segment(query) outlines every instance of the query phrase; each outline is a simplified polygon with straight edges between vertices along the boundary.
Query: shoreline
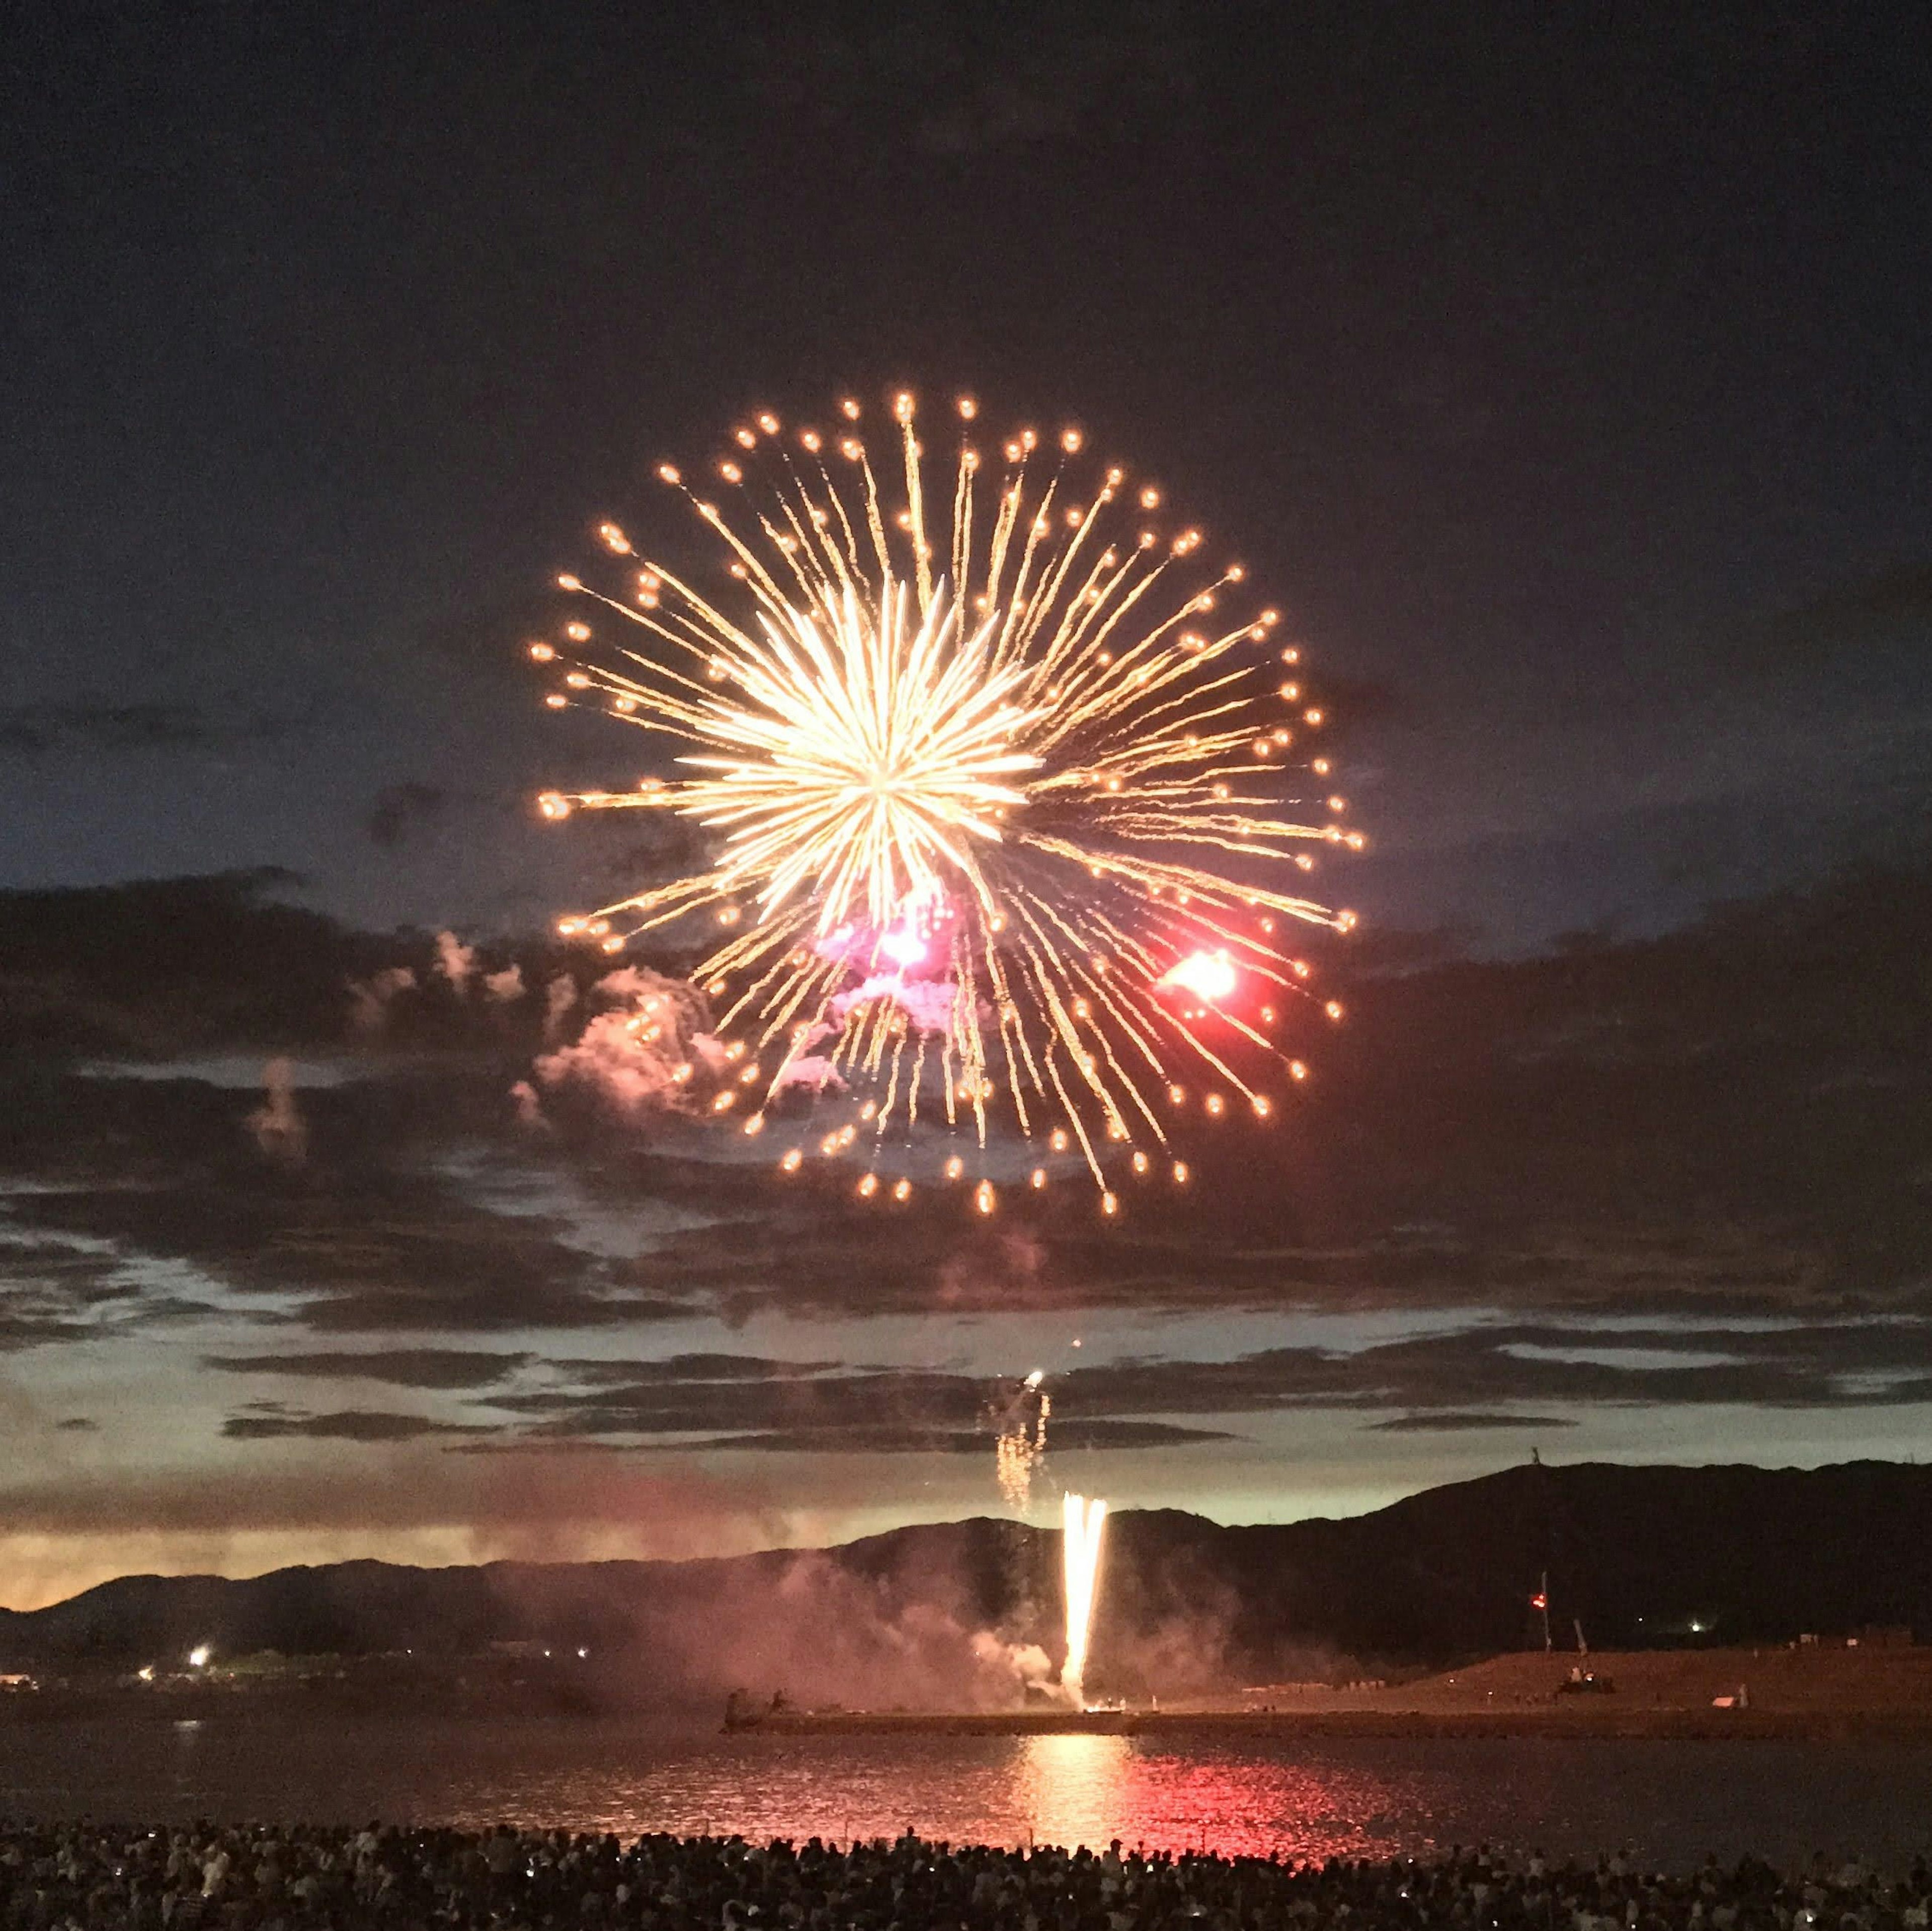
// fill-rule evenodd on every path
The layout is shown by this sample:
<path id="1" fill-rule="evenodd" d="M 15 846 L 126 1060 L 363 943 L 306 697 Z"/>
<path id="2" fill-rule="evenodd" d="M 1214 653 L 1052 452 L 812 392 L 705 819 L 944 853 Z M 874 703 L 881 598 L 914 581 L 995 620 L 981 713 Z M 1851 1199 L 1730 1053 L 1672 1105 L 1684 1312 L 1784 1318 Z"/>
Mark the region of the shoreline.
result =
<path id="1" fill-rule="evenodd" d="M 536 1721 L 652 1724 L 668 1720 L 686 1729 L 754 1737 L 1126 1735 L 1182 1744 L 1354 1738 L 1932 1742 L 1932 1648 L 1898 1646 L 1604 1653 L 1513 1652 L 1403 1682 L 1280 1682 L 1073 1708 L 1048 1701 L 992 1710 L 948 1707 L 944 1683 L 929 1687 L 930 1702 L 889 1708 L 804 1704 L 764 1690 L 735 1692 L 730 1702 L 694 1687 L 659 1692 L 609 1663 L 598 1678 L 470 1682 L 447 1676 L 228 1678 L 134 1689 L 124 1683 L 63 1684 L 0 1696 L 0 1729 L 62 1721 L 304 1723 Z"/>
<path id="2" fill-rule="evenodd" d="M 1125 1735 L 1248 1739 L 1378 1738 L 1932 1741 L 1932 1648 L 1797 1648 L 1574 1654 L 1516 1651 L 1396 1685 L 1276 1684 L 1214 1696 L 1076 1711 L 1044 1705 L 1010 1711 L 777 1710 L 753 1718 L 754 1726 L 787 1734 Z"/>
<path id="3" fill-rule="evenodd" d="M 1588 1711 L 1512 1710 L 1456 1711 L 1350 1709 L 1304 1711 L 1190 1711 L 959 1712 L 931 1711 L 784 1713 L 731 1726 L 734 1735 L 1016 1736 L 1081 1735 L 1227 1740 L 1346 1738 L 1453 1739 L 1858 1741 L 1932 1742 L 1932 1712 L 1918 1711 L 1838 1712 L 1676 1709 Z"/>

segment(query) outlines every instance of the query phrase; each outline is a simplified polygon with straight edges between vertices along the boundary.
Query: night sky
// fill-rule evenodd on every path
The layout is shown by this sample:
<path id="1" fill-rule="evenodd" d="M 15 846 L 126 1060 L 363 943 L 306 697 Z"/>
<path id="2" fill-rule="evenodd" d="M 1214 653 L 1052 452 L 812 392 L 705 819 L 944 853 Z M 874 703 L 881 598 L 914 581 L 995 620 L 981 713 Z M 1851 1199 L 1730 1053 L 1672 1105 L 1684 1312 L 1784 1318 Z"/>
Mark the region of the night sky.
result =
<path id="1" fill-rule="evenodd" d="M 1208 7 L 1090 8 L 399 9 L 27 7 L 4 29 L 0 372 L 0 1602 L 24 1606 L 124 1569 L 735 1549 L 996 1508 L 986 1411 L 999 1377 L 1049 1370 L 1061 1429 L 1049 1481 L 1248 1520 L 1352 1509 L 1528 1455 L 1809 1462 L 1918 1452 L 1932 1411 L 1932 202 L 1923 19 L 1913 7 Z M 508 1091 L 546 1046 L 540 985 L 570 968 L 541 934 L 640 858 L 601 830 L 539 826 L 531 795 L 621 761 L 598 722 L 546 714 L 520 648 L 600 517 L 664 518 L 655 464 L 706 458 L 746 408 L 808 409 L 896 387 L 975 392 L 997 421 L 1077 422 L 1233 544 L 1307 643 L 1370 850 L 1333 888 L 1365 921 L 1332 970 L 1351 989 L 1305 1115 L 1203 1153 L 1216 1210 L 1150 1206 L 1103 1239 L 1084 1212 L 860 1219 L 829 1190 L 790 1192 L 685 1122 L 601 1119 L 588 1102 L 520 1125 Z M 375 1019 L 348 988 L 406 966 L 418 980 Z M 454 978 L 434 967 L 439 928 L 479 948 Z M 296 1083 L 275 1115 L 260 1083 L 278 1053 Z"/>

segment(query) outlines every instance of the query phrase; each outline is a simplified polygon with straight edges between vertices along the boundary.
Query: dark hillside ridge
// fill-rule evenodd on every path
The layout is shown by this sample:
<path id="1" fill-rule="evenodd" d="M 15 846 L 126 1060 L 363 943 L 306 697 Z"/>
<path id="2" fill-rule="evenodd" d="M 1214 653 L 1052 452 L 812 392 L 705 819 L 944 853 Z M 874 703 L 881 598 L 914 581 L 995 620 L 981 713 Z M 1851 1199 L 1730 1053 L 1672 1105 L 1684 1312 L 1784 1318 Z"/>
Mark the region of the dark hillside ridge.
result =
<path id="1" fill-rule="evenodd" d="M 1546 1569 L 1557 1647 L 1571 1648 L 1577 1618 L 1593 1647 L 1785 1642 L 1807 1631 L 1838 1637 L 1870 1626 L 1906 1627 L 1932 1639 L 1932 1468 L 1867 1462 L 1815 1470 L 1532 1465 L 1428 1491 L 1363 1517 L 1231 1528 L 1180 1511 L 1122 1511 L 1109 1519 L 1091 1682 L 1132 1693 L 1316 1675 L 1344 1664 L 1438 1665 L 1541 1642 L 1530 1598 Z M 712 1561 L 414 1569 L 367 1561 L 285 1570 L 255 1579 L 124 1577 L 34 1613 L 0 1612 L 0 1667 L 92 1675 L 177 1661 L 201 1642 L 224 1655 L 412 1655 L 418 1667 L 455 1669 L 496 1645 L 550 1646 L 560 1658 L 588 1649 L 599 1679 L 643 1694 L 706 1692 L 744 1681 L 790 1684 L 799 1695 L 930 1703 L 973 1672 L 964 1660 L 980 1632 L 1059 1652 L 1058 1534 L 981 1518 L 904 1528 L 826 1551 L 780 1552 Z"/>

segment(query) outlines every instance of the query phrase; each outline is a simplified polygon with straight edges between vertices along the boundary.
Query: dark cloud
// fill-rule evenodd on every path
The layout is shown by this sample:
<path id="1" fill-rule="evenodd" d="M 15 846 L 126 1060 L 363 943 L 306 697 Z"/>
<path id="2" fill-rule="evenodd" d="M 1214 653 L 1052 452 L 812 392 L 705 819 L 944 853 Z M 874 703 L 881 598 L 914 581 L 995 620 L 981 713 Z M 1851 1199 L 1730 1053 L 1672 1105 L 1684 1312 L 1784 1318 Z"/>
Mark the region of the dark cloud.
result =
<path id="1" fill-rule="evenodd" d="M 1460 1414 L 1525 1427 L 1594 1403 L 1869 1408 L 1920 1401 L 1932 1374 L 1924 1176 L 1932 1167 L 1932 1033 L 1922 967 L 1932 943 L 1932 872 L 1848 877 L 1821 893 L 1725 909 L 1690 932 L 1531 959 L 1400 958 L 1341 987 L 1348 1023 L 1293 1020 L 1316 1075 L 1270 1130 L 1234 1125 L 1186 1136 L 1193 1189 L 1127 1185 L 1121 1226 L 1103 1225 L 1084 1184 L 1006 1189 L 992 1221 L 932 1186 L 911 1213 L 862 1206 L 843 1164 L 814 1161 L 788 1180 L 770 1163 L 719 1159 L 696 1128 L 652 1125 L 634 1136 L 566 1118 L 540 1150 L 513 1137 L 503 1093 L 526 1065 L 520 1046 L 466 1036 L 434 1057 L 373 1060 L 344 1084 L 303 1088 L 309 1158 L 298 1173 L 260 1159 L 241 1129 L 253 1096 L 197 1082 L 12 1075 L 0 1113 L 0 1168 L 33 1179 L 13 1197 L 1 1345 L 45 1345 L 170 1312 L 129 1282 L 139 1257 L 182 1263 L 284 1330 L 278 1345 L 216 1355 L 221 1371 L 482 1393 L 516 1430 L 560 1441 L 899 1443 L 980 1438 L 988 1393 L 970 1376 L 710 1353 L 649 1361 L 552 1360 L 533 1384 L 520 1342 L 472 1350 L 465 1340 L 542 1329 L 614 1331 L 690 1317 L 1066 1313 L 1101 1305 L 1164 1311 L 1491 1308 L 1508 1319 L 1343 1354 L 1288 1346 L 1233 1361 L 1133 1363 L 1076 1371 L 1055 1386 L 1055 1429 L 1162 1427 L 1293 1407 L 1383 1413 L 1406 1429 Z M 159 898 L 252 931 L 254 885 L 216 884 Z M 628 1254 L 578 1234 L 578 1213 L 635 1231 Z M 106 894 L 87 921 L 143 909 Z"/>
<path id="2" fill-rule="evenodd" d="M 77 890 L 0 891 L 0 1036 L 15 1066 L 38 1066 L 76 1054 L 147 1059 L 253 1048 L 268 1056 L 296 1048 L 483 1054 L 538 1044 L 535 1015 L 526 1028 L 500 1006 L 444 998 L 405 998 L 391 1002 L 373 1036 L 356 1030 L 352 985 L 406 972 L 421 985 L 433 985 L 436 943 L 432 933 L 365 934 L 287 899 L 303 887 L 298 874 L 265 867 L 209 876 L 157 879 Z M 548 939 L 480 947 L 478 966 L 494 972 L 514 962 L 532 985 L 584 967 Z"/>
<path id="3" fill-rule="evenodd" d="M 742 1381 L 788 1381 L 824 1376 L 836 1372 L 842 1365 L 836 1362 L 778 1360 L 765 1357 L 710 1353 L 686 1353 L 649 1361 L 624 1361 L 607 1360 L 560 1360 L 548 1365 L 578 1383 L 594 1386 L 615 1384 L 644 1387 L 656 1383 L 728 1383 Z"/>
<path id="4" fill-rule="evenodd" d="M 926 1370 L 881 1369 L 829 1374 L 791 1372 L 790 1364 L 775 1364 L 778 1372 L 714 1373 L 704 1368 L 688 1376 L 653 1375 L 633 1382 L 488 1397 L 490 1407 L 520 1416 L 556 1436 L 800 1432 L 832 1435 L 883 1429 L 928 1435 L 977 1430 L 986 1439 L 984 1417 L 988 1390 L 973 1377 Z"/>
<path id="5" fill-rule="evenodd" d="M 408 781 L 388 785 L 378 793 L 366 820 L 366 828 L 371 841 L 382 849 L 394 850 L 416 832 L 431 829 L 441 821 L 450 800 L 446 787 L 416 781 Z"/>
<path id="6" fill-rule="evenodd" d="M 22 1314 L 8 1309 L 0 1312 L 0 1353 L 22 1350 L 56 1342 L 79 1341 L 92 1338 L 95 1330 L 89 1325 L 74 1321 L 32 1314 Z"/>
<path id="7" fill-rule="evenodd" d="M 287 727 L 268 719 L 225 720 L 190 705 L 161 703 L 116 703 L 81 700 L 0 706 L 0 751 L 28 757 L 66 755 L 89 751 L 118 752 L 208 748 L 273 739 L 285 734 Z"/>
<path id="8" fill-rule="evenodd" d="M 708 1453 L 726 1450 L 765 1453 L 864 1453 L 872 1454 L 935 1453 L 985 1456 L 990 1453 L 991 1437 L 986 1430 L 924 1429 L 914 1426 L 830 1425 L 706 1438 L 704 1446 Z M 1225 1431 L 1195 1429 L 1160 1423 L 1100 1420 L 1071 1423 L 1054 1433 L 1051 1446 L 1061 1452 L 1102 1449 L 1117 1451 L 1162 1449 L 1234 1438 Z"/>
<path id="9" fill-rule="evenodd" d="M 1878 658 L 1903 649 L 1922 652 L 1928 630 L 1932 630 L 1932 564 L 1918 561 L 1844 582 L 1804 602 L 1725 626 L 1714 640 L 1720 659 L 1754 681 L 1799 667 L 1858 681 Z"/>
<path id="10" fill-rule="evenodd" d="M 1627 1330 L 1577 1325 L 1486 1325 L 1382 1344 L 1348 1353 L 1309 1348 L 1277 1348 L 1230 1361 L 1134 1360 L 1075 1371 L 1054 1382 L 1055 1418 L 1121 1414 L 1232 1414 L 1288 1408 L 1401 1408 L 1412 1412 L 1399 1426 L 1420 1429 L 1423 1411 L 1483 1417 L 1478 1426 L 1506 1426 L 1500 1411 L 1512 1403 L 1532 1405 L 1534 1412 L 1507 1418 L 1507 1426 L 1544 1426 L 1546 1405 L 1750 1405 L 1772 1409 L 1913 1406 L 1932 1400 L 1932 1327 L 1915 1318 L 1874 1326 L 1850 1349 L 1835 1328 L 1814 1351 L 1810 1329 L 1790 1330 L 1773 1348 L 1728 1350 L 1717 1333 L 1658 1330 L 1634 1342 Z"/>
<path id="11" fill-rule="evenodd" d="M 740 75 L 762 118 L 796 124 L 819 142 L 876 144 L 950 162 L 1051 148 L 1096 147 L 1148 137 L 1193 96 L 1199 43 L 1191 11 L 1160 0 L 1145 0 L 1109 14 L 1106 25 L 1036 15 L 1019 37 L 986 32 L 938 13 L 904 19 L 862 32 L 775 23 L 743 34 Z"/>
<path id="12" fill-rule="evenodd" d="M 275 1416 L 254 1414 L 231 1415 L 222 1425 L 221 1435 L 233 1440 L 261 1440 L 294 1438 L 372 1444 L 396 1443 L 428 1436 L 472 1436 L 490 1432 L 485 1427 L 440 1421 L 409 1414 L 352 1410 L 301 1416 Z"/>
<path id="13" fill-rule="evenodd" d="M 1484 1324 L 1344 1351 L 1282 1347 L 1228 1360 L 1149 1360 L 1078 1368 L 1053 1379 L 1053 1447 L 1166 1447 L 1210 1436 L 1178 1420 L 1302 1410 L 1405 1410 L 1372 1426 L 1388 1432 L 1526 1430 L 1570 1426 L 1549 1405 L 1749 1405 L 1795 1409 L 1915 1405 L 1932 1398 L 1932 1322 L 1912 1318 L 1742 1334 L 1732 1350 L 1729 1330 L 1525 1323 Z M 550 1363 L 574 1384 L 484 1397 L 488 1408 L 517 1417 L 531 1435 L 549 1440 L 671 1440 L 703 1435 L 707 1447 L 940 1452 L 984 1450 L 998 1390 L 974 1376 L 910 1368 L 848 1369 L 758 1358 L 688 1354 L 650 1363 Z"/>
<path id="14" fill-rule="evenodd" d="M 734 1316 L 775 1306 L 833 1312 L 1059 1309 L 1100 1303 L 1201 1307 L 1471 1304 L 1682 1312 L 1787 1307 L 1811 1315 L 1913 1302 L 1932 1262 L 1922 1180 L 1932 1161 L 1932 1004 L 1924 996 L 1922 960 L 1932 948 L 1932 869 L 1848 875 L 1820 892 L 1720 909 L 1694 930 L 1508 961 L 1406 954 L 1357 976 L 1330 961 L 1318 985 L 1343 995 L 1344 1026 L 1293 1007 L 1284 1030 L 1313 1073 L 1267 1129 L 1227 1120 L 1210 1133 L 1181 1127 L 1196 1183 L 1190 1194 L 1128 1183 L 1120 1226 L 1102 1229 L 1077 1180 L 1036 1201 L 1010 1188 L 989 1225 L 940 1190 L 911 1216 L 863 1209 L 849 1198 L 845 1167 L 814 1161 L 786 1188 L 764 1170 L 682 1165 L 668 1150 L 631 1161 L 598 1150 L 610 1197 L 703 1192 L 725 1222 L 656 1245 L 626 1273 L 640 1291 L 698 1293 Z"/>
<path id="15" fill-rule="evenodd" d="M 212 1045 L 280 1045 L 341 1036 L 346 1006 L 342 981 L 385 948 L 319 914 L 277 900 L 301 883 L 296 874 L 273 867 L 209 877 L 142 881 L 85 890 L 0 892 L 0 1042 L 24 1062 L 69 1052 L 146 1056 Z"/>
<path id="16" fill-rule="evenodd" d="M 546 1216 L 496 1210 L 439 1167 L 434 1153 L 446 1139 L 500 1124 L 505 1081 L 484 1071 L 388 1084 L 354 1083 L 304 1091 L 308 1157 L 298 1171 L 261 1159 L 242 1129 L 254 1096 L 193 1081 L 68 1080 L 61 1084 L 54 1131 L 43 1106 L 0 1116 L 0 1155 L 58 1168 L 11 1203 L 15 1222 L 45 1238 L 74 1237 L 106 1244 L 116 1254 L 189 1263 L 233 1294 L 277 1297 L 276 1314 L 320 1333 L 490 1334 L 530 1327 L 585 1328 L 675 1318 L 686 1304 L 632 1285 L 622 1267 L 572 1246 L 566 1225 Z"/>
<path id="17" fill-rule="evenodd" d="M 205 1357 L 205 1366 L 225 1372 L 340 1380 L 366 1380 L 415 1388 L 452 1390 L 482 1387 L 505 1379 L 532 1358 L 526 1352 L 490 1353 L 480 1351 L 418 1348 L 386 1350 L 380 1353 L 302 1353 L 280 1355 L 213 1356 Z"/>
<path id="18" fill-rule="evenodd" d="M 1493 1213 L 1495 1189 L 1452 1203 L 1418 1197 L 1417 1171 L 1390 1175 L 1391 1191 L 1432 1217 L 1404 1227 L 1362 1224 L 1396 1203 L 1370 1198 L 1360 1175 L 1340 1171 L 1310 1126 L 1280 1168 L 1259 1165 L 1269 1150 L 1230 1127 L 1221 1144 L 1199 1148 L 1197 1186 L 1178 1200 L 1151 1186 L 1126 1195 L 1127 1224 L 1117 1234 L 1091 1225 L 1090 1195 L 1076 1176 L 1042 1204 L 1010 1189 L 994 1226 L 971 1213 L 967 1198 L 940 1192 L 914 1216 L 890 1217 L 854 1206 L 842 1164 L 778 1189 L 763 1172 L 687 1173 L 724 1215 L 722 1224 L 657 1243 L 622 1271 L 639 1291 L 697 1294 L 736 1321 L 775 1307 L 826 1314 L 1065 1312 L 1096 1305 L 1263 1310 L 1284 1306 L 1428 1306 L 1491 1301 L 1520 1306 L 1690 1309 L 1768 1304 L 1784 1294 L 1821 1292 L 1826 1264 L 1817 1255 L 1750 1228 L 1664 1231 L 1610 1218 L 1558 1216 L 1550 1201 L 1538 1213 Z M 639 1168 L 641 1184 L 679 1198 L 673 1161 Z M 1202 1231 L 1196 1201 L 1218 1201 L 1213 1228 Z"/>
<path id="19" fill-rule="evenodd" d="M 177 1294 L 145 1291 L 128 1273 L 124 1257 L 91 1246 L 77 1247 L 60 1235 L 47 1235 L 20 1225 L 21 1216 L 0 1200 L 0 1353 L 70 1342 L 103 1339 L 195 1318 L 207 1311 L 204 1303 Z"/>
<path id="20" fill-rule="evenodd" d="M 968 1375 L 913 1369 L 842 1369 L 831 1364 L 715 1354 L 685 1354 L 650 1363 L 552 1362 L 551 1371 L 570 1377 L 576 1386 L 483 1397 L 483 1405 L 520 1417 L 529 1438 L 553 1441 L 650 1439 L 661 1443 L 701 1435 L 706 1450 L 988 1453 L 1003 1386 Z M 1225 1433 L 1158 1420 L 1088 1415 L 1054 1421 L 1050 1444 L 1057 1450 L 1160 1448 L 1226 1438 Z"/>

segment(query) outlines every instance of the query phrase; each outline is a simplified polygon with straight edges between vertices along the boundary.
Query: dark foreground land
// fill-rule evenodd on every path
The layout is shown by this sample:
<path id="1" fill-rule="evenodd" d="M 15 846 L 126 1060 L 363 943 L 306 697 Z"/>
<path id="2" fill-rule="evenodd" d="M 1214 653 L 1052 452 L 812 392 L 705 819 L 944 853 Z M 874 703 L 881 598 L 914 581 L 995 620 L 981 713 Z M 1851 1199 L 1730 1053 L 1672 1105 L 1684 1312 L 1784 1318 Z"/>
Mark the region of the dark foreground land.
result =
<path id="1" fill-rule="evenodd" d="M 1478 1849 L 1433 1864 L 1331 1860 L 1322 1865 L 1156 1852 L 954 1846 L 904 1837 L 895 1842 L 751 1845 L 740 1839 L 591 1837 L 499 1828 L 488 1834 L 370 1825 L 358 1831 L 280 1826 L 178 1831 L 0 1822 L 0 1924 L 11 1931 L 297 1931 L 297 1927 L 638 1927 L 638 1931 L 1298 1931 L 1331 1925 L 1352 1931 L 1417 1931 L 1434 1924 L 1491 1927 L 1492 1931 L 1923 1931 L 1932 1883 L 1923 1857 L 1893 1874 L 1818 1854 L 1808 1868 L 1782 1873 L 1754 1858 L 1669 1876 L 1636 1869 L 1622 1855 L 1556 1866 Z"/>

